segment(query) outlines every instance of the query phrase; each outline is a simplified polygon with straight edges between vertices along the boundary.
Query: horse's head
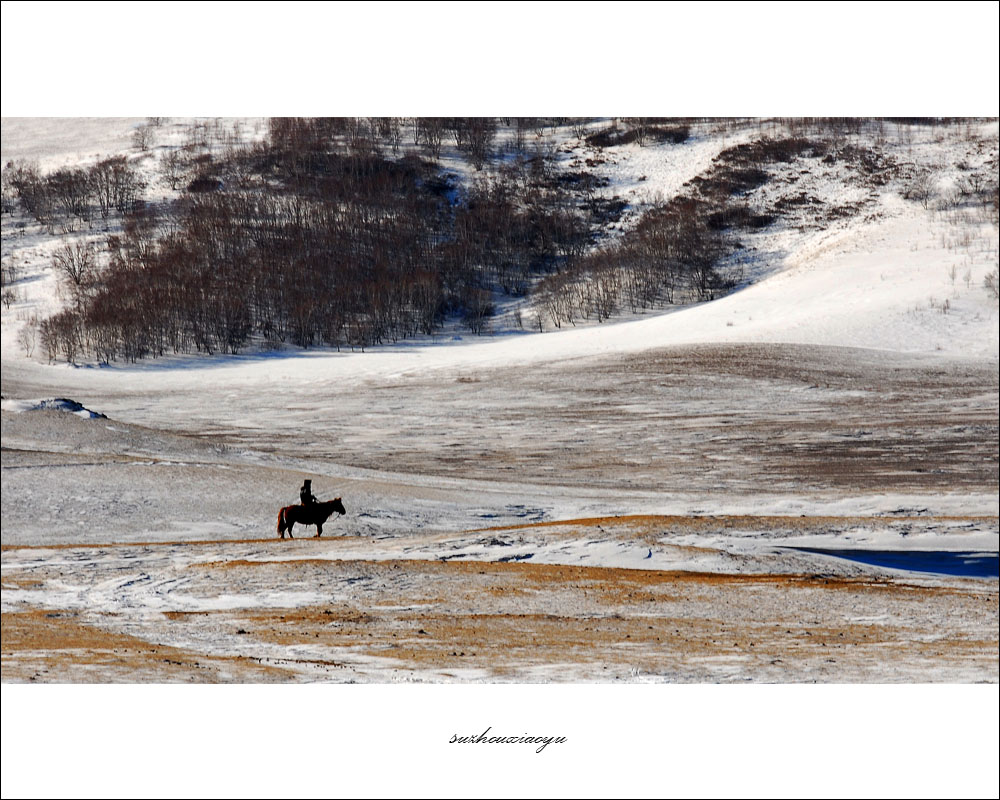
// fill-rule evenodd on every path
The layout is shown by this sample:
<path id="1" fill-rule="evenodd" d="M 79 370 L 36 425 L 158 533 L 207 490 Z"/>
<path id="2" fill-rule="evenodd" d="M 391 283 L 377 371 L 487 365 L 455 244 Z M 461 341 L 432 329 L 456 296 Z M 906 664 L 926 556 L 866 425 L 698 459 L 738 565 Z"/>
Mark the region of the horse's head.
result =
<path id="1" fill-rule="evenodd" d="M 335 511 L 342 515 L 346 514 L 346 509 L 345 509 L 340 497 L 339 497 L 330 502 L 333 511 Z"/>

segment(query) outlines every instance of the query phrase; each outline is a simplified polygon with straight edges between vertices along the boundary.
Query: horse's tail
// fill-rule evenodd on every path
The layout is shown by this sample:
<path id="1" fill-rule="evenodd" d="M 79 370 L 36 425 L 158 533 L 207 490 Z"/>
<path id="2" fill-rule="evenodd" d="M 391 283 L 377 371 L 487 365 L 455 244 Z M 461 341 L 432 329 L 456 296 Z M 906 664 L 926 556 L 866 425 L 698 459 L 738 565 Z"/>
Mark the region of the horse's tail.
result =
<path id="1" fill-rule="evenodd" d="M 279 509 L 277 524 L 277 532 L 283 539 L 286 528 L 285 515 L 285 508 Z"/>

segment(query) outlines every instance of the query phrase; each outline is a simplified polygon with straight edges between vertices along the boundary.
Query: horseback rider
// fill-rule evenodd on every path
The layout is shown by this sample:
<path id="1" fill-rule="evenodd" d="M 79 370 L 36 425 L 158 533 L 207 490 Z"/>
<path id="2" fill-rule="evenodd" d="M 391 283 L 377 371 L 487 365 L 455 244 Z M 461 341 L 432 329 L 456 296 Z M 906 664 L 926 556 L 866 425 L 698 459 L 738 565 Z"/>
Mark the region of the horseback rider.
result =
<path id="1" fill-rule="evenodd" d="M 303 485 L 300 489 L 300 501 L 302 504 L 307 506 L 318 502 L 316 498 L 312 493 L 311 486 L 311 479 L 305 479 Z"/>

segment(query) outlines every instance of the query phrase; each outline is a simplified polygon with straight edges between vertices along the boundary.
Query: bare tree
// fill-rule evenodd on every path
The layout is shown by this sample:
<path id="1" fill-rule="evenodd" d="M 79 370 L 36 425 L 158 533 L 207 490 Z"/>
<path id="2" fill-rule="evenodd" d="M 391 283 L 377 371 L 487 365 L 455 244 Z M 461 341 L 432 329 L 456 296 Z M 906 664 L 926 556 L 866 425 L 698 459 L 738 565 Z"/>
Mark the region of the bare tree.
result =
<path id="1" fill-rule="evenodd" d="M 16 189 L 13 184 L 13 175 L 12 162 L 9 162 L 2 170 L 2 204 L 0 204 L 0 213 L 13 215 L 16 208 Z"/>
<path id="2" fill-rule="evenodd" d="M 107 220 L 113 210 L 123 214 L 129 213 L 135 209 L 145 185 L 138 173 L 132 167 L 125 156 L 114 156 L 100 161 L 91 168 L 89 177 L 93 193 L 97 198 L 99 210 L 103 219 Z"/>
<path id="3" fill-rule="evenodd" d="M 914 199 L 921 203 L 922 207 L 926 209 L 934 193 L 935 183 L 933 175 L 928 170 L 917 173 L 910 181 L 904 192 L 905 199 Z"/>
<path id="4" fill-rule="evenodd" d="M 396 117 L 381 117 L 376 119 L 376 125 L 379 136 L 389 144 L 393 154 L 397 154 L 402 141 L 402 118 Z"/>
<path id="5" fill-rule="evenodd" d="M 168 181 L 172 190 L 176 191 L 179 185 L 184 179 L 186 171 L 186 163 L 180 151 L 176 148 L 172 148 L 163 156 L 160 162 L 160 168 L 164 178 Z"/>
<path id="6" fill-rule="evenodd" d="M 12 255 L 3 261 L 0 271 L 0 286 L 5 287 L 9 284 L 16 283 L 19 277 L 19 271 Z"/>
<path id="7" fill-rule="evenodd" d="M 995 267 L 991 272 L 986 275 L 983 282 L 983 285 L 989 297 L 995 300 L 1000 299 L 1000 274 Z"/>
<path id="8" fill-rule="evenodd" d="M 141 152 L 145 152 L 149 150 L 153 143 L 154 139 L 154 130 L 152 126 L 148 124 L 143 124 L 138 126 L 133 130 L 132 137 L 133 146 Z"/>
<path id="9" fill-rule="evenodd" d="M 67 362 L 73 363 L 83 350 L 82 331 L 79 315 L 73 309 L 67 309 L 52 317 L 42 321 L 39 326 L 39 334 L 50 361 L 55 360 L 61 352 Z"/>
<path id="10" fill-rule="evenodd" d="M 57 207 L 67 219 L 75 216 L 84 221 L 89 221 L 91 209 L 90 202 L 92 198 L 92 184 L 89 172 L 85 169 L 73 168 L 62 168 L 49 175 L 46 180 Z"/>
<path id="11" fill-rule="evenodd" d="M 51 216 L 53 203 L 52 195 L 48 182 L 42 176 L 37 164 L 18 161 L 8 163 L 4 168 L 4 176 L 10 183 L 24 210 L 42 224 L 49 224 Z"/>
<path id="12" fill-rule="evenodd" d="M 17 340 L 19 345 L 24 353 L 25 357 L 30 358 L 33 354 L 36 347 L 38 334 L 37 327 L 37 320 L 33 319 L 28 321 L 21 329 L 18 333 Z"/>
<path id="13" fill-rule="evenodd" d="M 497 132 L 497 119 L 492 117 L 478 117 L 474 118 L 456 118 L 453 122 L 457 145 L 467 156 L 470 162 L 477 170 L 481 170 L 490 157 L 492 144 Z"/>
<path id="14" fill-rule="evenodd" d="M 93 282 L 96 275 L 97 265 L 96 247 L 90 242 L 78 241 L 65 244 L 55 251 L 52 258 L 52 266 L 68 283 L 78 308 L 82 307 L 84 297 L 87 290 Z"/>
<path id="15" fill-rule="evenodd" d="M 419 142 L 428 152 L 435 161 L 439 158 L 442 143 L 446 127 L 446 120 L 442 118 L 418 118 L 415 125 Z"/>
<path id="16" fill-rule="evenodd" d="M 647 118 L 638 117 L 626 118 L 625 122 L 631 126 L 631 131 L 635 141 L 640 147 L 644 147 L 648 139 L 649 129 L 649 123 Z"/>
<path id="17" fill-rule="evenodd" d="M 587 118 L 578 118 L 573 120 L 572 127 L 573 135 L 582 141 L 585 139 L 589 130 L 589 126 L 590 120 Z"/>

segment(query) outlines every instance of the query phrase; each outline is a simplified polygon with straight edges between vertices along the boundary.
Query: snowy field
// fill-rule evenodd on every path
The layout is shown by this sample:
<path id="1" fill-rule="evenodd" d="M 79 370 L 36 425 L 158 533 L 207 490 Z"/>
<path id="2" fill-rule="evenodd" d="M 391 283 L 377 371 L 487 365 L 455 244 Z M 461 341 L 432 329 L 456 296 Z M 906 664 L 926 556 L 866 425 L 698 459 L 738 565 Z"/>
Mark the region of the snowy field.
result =
<path id="1" fill-rule="evenodd" d="M 527 333 L 498 326 L 483 338 L 453 328 L 438 336 L 357 353 L 291 349 L 226 357 L 175 356 L 132 365 L 51 364 L 26 348 L 21 334 L 32 315 L 50 313 L 63 303 L 49 257 L 61 237 L 3 215 L 3 257 L 18 264 L 17 299 L 2 311 L 2 469 L 3 681 L 190 682 L 996 682 L 998 678 L 998 308 L 982 281 L 997 266 L 998 228 L 975 211 L 948 202 L 963 165 L 997 164 L 997 124 L 985 122 L 940 129 L 916 126 L 884 144 L 902 162 L 935 168 L 934 197 L 926 204 L 902 197 L 903 187 L 841 188 L 839 173 L 780 176 L 765 191 L 806 190 L 829 204 L 850 201 L 859 210 L 822 226 L 782 222 L 754 235 L 746 285 L 720 300 L 609 322 Z M 142 120 L 3 120 L 3 160 L 29 158 L 51 167 L 121 152 L 149 169 L 195 122 L 163 123 L 151 154 L 135 154 L 132 131 Z M 725 139 L 707 124 L 684 145 L 621 146 L 605 150 L 606 193 L 629 197 L 637 213 L 652 196 L 673 196 L 726 146 L 764 134 L 751 125 Z M 320 540 L 298 527 L 293 541 L 276 537 L 277 509 L 294 502 L 305 477 L 321 500 L 342 497 L 348 514 L 329 521 Z M 552 130 L 567 165 L 588 153 L 569 131 Z M 239 122 L 247 137 L 262 135 L 261 121 Z M 170 189 L 150 178 L 153 196 L 169 200 Z M 469 169 L 445 155 L 455 172 Z"/>

